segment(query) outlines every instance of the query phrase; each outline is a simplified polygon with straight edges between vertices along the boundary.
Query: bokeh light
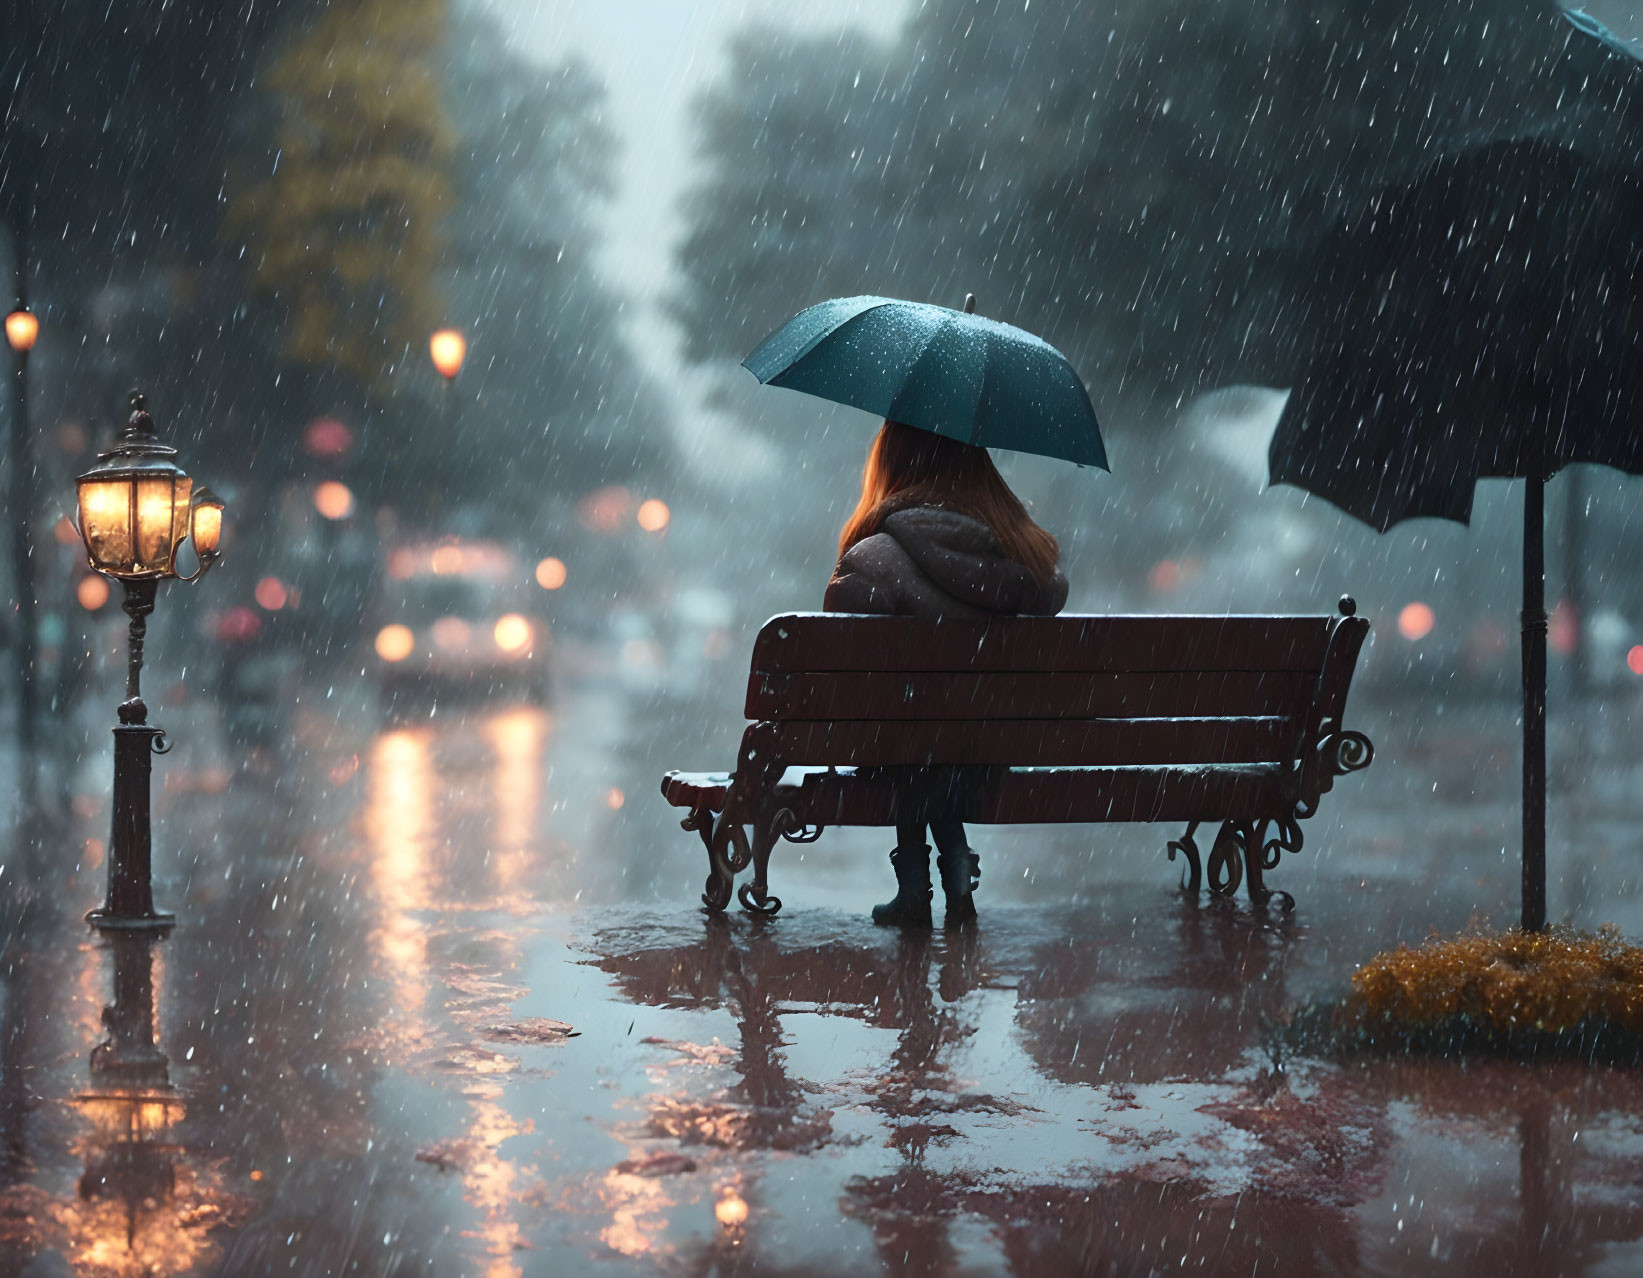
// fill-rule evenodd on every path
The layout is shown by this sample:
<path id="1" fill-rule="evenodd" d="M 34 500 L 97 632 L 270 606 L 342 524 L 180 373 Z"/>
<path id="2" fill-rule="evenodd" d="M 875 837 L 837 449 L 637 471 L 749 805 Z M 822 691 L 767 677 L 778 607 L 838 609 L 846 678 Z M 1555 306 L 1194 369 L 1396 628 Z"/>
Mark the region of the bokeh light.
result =
<path id="1" fill-rule="evenodd" d="M 563 586 L 567 579 L 567 570 L 565 564 L 557 557 L 548 557 L 541 560 L 536 566 L 535 579 L 542 588 L 549 590 L 556 590 Z"/>
<path id="2" fill-rule="evenodd" d="M 532 630 L 529 622 L 523 617 L 517 614 L 506 614 L 496 621 L 493 633 L 497 644 L 504 652 L 513 653 L 521 652 L 530 645 L 532 638 Z"/>
<path id="3" fill-rule="evenodd" d="M 395 580 L 407 580 L 416 574 L 418 567 L 418 558 L 415 551 L 402 547 L 392 551 L 388 559 L 387 569 L 389 576 Z"/>
<path id="4" fill-rule="evenodd" d="M 260 606 L 269 611 L 278 611 L 287 605 L 289 594 L 287 588 L 278 578 L 270 576 L 259 581 L 254 591 L 254 598 Z"/>
<path id="5" fill-rule="evenodd" d="M 355 503 L 353 494 L 347 486 L 338 481 L 324 481 L 316 487 L 313 500 L 315 508 L 323 517 L 334 521 L 346 518 L 353 512 Z"/>
<path id="6" fill-rule="evenodd" d="M 107 604 L 110 596 L 110 588 L 107 580 L 99 574 L 81 577 L 76 589 L 76 597 L 81 606 L 89 611 L 97 611 Z"/>
<path id="7" fill-rule="evenodd" d="M 1627 666 L 1633 674 L 1643 676 L 1643 644 L 1632 646 L 1627 655 Z"/>
<path id="8" fill-rule="evenodd" d="M 1558 601 L 1549 618 L 1548 641 L 1551 649 L 1562 656 L 1572 655 L 1580 646 L 1580 626 L 1578 617 L 1572 603 L 1566 598 Z"/>
<path id="9" fill-rule="evenodd" d="M 625 486 L 615 485 L 598 489 L 584 495 L 578 504 L 578 518 L 584 527 L 596 532 L 613 533 L 619 530 L 633 510 L 633 495 Z"/>
<path id="10" fill-rule="evenodd" d="M 1406 640 L 1415 641 L 1425 638 L 1435 627 L 1435 614 L 1433 609 L 1425 602 L 1415 601 L 1405 605 L 1398 615 L 1398 631 Z"/>
<path id="11" fill-rule="evenodd" d="M 347 425 L 335 417 L 321 416 L 310 421 L 304 429 L 302 436 L 302 449 L 313 456 L 323 458 L 334 458 L 346 453 L 353 443 L 353 434 Z"/>
<path id="12" fill-rule="evenodd" d="M 219 641 L 233 643 L 251 641 L 261 632 L 262 622 L 253 610 L 242 605 L 236 605 L 225 610 L 217 616 L 213 628 L 213 634 Z"/>
<path id="13" fill-rule="evenodd" d="M 637 510 L 636 518 L 641 528 L 649 532 L 661 532 L 669 525 L 671 513 L 667 504 L 658 499 L 650 499 L 643 502 Z"/>
<path id="14" fill-rule="evenodd" d="M 608 791 L 606 797 L 606 805 L 613 810 L 619 810 L 624 806 L 625 796 L 624 791 L 617 787 L 611 787 Z"/>
<path id="15" fill-rule="evenodd" d="M 445 650 L 456 651 L 466 649 L 471 639 L 471 629 L 468 623 L 459 617 L 445 616 L 436 621 L 431 629 L 431 635 L 435 645 Z"/>
<path id="16" fill-rule="evenodd" d="M 409 627 L 398 623 L 393 623 L 382 628 L 378 633 L 375 640 L 375 649 L 379 657 L 390 663 L 402 661 L 415 650 L 415 636 Z"/>

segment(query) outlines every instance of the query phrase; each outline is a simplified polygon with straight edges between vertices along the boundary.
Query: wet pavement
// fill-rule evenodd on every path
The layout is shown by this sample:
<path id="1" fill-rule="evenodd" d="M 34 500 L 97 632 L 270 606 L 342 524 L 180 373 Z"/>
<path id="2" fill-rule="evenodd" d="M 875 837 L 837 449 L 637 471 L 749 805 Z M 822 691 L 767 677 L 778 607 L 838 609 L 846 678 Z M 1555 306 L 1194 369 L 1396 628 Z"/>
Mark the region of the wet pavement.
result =
<path id="1" fill-rule="evenodd" d="M 982 921 L 973 931 L 900 936 L 865 922 L 866 903 L 889 894 L 882 833 L 846 830 L 777 854 L 771 884 L 788 904 L 776 920 L 705 918 L 698 906 L 705 858 L 654 791 L 662 766 L 722 766 L 735 735 L 734 711 L 687 746 L 632 729 L 659 714 L 674 726 L 703 716 L 614 682 L 588 681 L 547 710 L 489 705 L 385 727 L 358 690 L 316 694 L 292 726 L 292 748 L 234 771 L 204 705 L 166 714 L 180 746 L 156 766 L 156 895 L 180 920 L 165 938 L 102 940 L 78 919 L 101 895 L 107 755 L 86 754 L 69 830 L 29 831 L 40 893 L 8 908 L 0 999 L 0 1274 L 880 1274 L 1409 1273 L 1624 1274 L 1643 1272 L 1643 1077 L 1625 1070 L 1422 1061 L 1341 1062 L 1286 1057 L 1280 1028 L 1297 1005 L 1340 996 L 1354 967 L 1378 949 L 1515 909 L 1515 723 L 1507 704 L 1455 722 L 1400 704 L 1354 714 L 1381 748 L 1374 768 L 1343 781 L 1273 882 L 1299 898 L 1293 916 L 1180 898 L 1160 828 L 982 830 Z M 1573 762 L 1553 805 L 1553 916 L 1643 932 L 1641 792 L 1623 707 L 1589 717 L 1553 754 Z"/>

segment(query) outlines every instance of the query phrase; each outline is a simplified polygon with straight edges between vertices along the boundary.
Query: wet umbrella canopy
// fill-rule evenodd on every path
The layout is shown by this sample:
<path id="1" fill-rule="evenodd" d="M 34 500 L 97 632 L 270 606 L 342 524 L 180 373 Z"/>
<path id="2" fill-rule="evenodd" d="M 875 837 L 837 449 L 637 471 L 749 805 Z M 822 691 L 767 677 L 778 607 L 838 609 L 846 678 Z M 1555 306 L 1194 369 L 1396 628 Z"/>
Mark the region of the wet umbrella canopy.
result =
<path id="1" fill-rule="evenodd" d="M 1315 254 L 1317 290 L 1299 301 L 1316 327 L 1270 447 L 1270 480 L 1314 491 L 1383 532 L 1403 519 L 1427 516 L 1468 522 L 1476 480 L 1486 477 L 1525 479 L 1523 670 L 1524 706 L 1523 927 L 1545 926 L 1545 685 L 1547 628 L 1542 547 L 1544 482 L 1570 462 L 1602 463 L 1634 474 L 1643 471 L 1643 313 L 1643 187 L 1636 174 L 1605 169 L 1563 146 L 1527 141 L 1490 144 L 1438 162 L 1412 182 L 1378 193 L 1326 238 Z"/>
<path id="2" fill-rule="evenodd" d="M 1271 445 L 1271 479 L 1306 487 L 1383 532 L 1400 520 L 1428 516 L 1468 522 L 1477 478 L 1548 478 L 1570 462 L 1598 463 L 1637 473 L 1643 464 L 1643 183 L 1637 175 L 1602 168 L 1561 146 L 1526 141 L 1493 144 L 1437 162 L 1416 180 L 1374 195 L 1315 248 L 1316 284 L 1297 300 L 1314 330 Z"/>
<path id="3" fill-rule="evenodd" d="M 1087 390 L 1065 357 L 1043 340 L 1018 328 L 974 314 L 972 297 L 965 311 L 874 296 L 833 299 L 803 310 L 763 342 L 743 363 L 761 382 L 805 392 L 974 445 L 1034 453 L 1107 469 L 1106 455 Z"/>

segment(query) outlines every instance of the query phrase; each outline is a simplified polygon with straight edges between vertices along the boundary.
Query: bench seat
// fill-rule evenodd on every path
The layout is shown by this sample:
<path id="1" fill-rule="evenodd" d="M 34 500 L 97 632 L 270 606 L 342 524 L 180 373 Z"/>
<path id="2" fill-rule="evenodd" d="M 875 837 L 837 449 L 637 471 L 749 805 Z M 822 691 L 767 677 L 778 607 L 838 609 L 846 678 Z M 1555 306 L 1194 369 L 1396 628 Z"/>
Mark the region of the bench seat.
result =
<path id="1" fill-rule="evenodd" d="M 1219 820 L 1225 812 L 1266 809 L 1282 801 L 1283 770 L 1276 763 L 1157 768 L 1111 767 L 1013 768 L 969 792 L 955 814 L 967 824 L 1041 824 Z M 863 777 L 856 768 L 788 767 L 772 791 L 774 804 L 793 813 L 799 826 L 894 826 L 897 820 L 898 792 L 893 783 L 881 776 Z M 663 777 L 662 794 L 672 806 L 722 813 L 731 782 L 731 774 L 672 772 Z"/>

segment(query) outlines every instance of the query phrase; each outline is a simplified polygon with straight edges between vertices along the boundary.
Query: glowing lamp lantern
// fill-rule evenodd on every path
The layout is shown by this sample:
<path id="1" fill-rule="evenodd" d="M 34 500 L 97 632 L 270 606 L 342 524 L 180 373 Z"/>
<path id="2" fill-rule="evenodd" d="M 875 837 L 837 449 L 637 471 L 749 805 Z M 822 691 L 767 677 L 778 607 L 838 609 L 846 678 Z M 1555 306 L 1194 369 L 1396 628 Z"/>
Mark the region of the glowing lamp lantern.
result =
<path id="1" fill-rule="evenodd" d="M 203 567 L 215 561 L 220 556 L 220 547 L 224 502 L 203 485 L 194 490 L 190 513 L 190 537 L 195 552 Z"/>
<path id="2" fill-rule="evenodd" d="M 461 331 L 453 328 L 446 328 L 434 332 L 430 339 L 430 355 L 437 371 L 449 382 L 457 376 L 464 363 L 466 351 L 466 340 Z"/>
<path id="3" fill-rule="evenodd" d="M 14 351 L 25 354 L 32 350 L 37 340 L 39 329 L 39 319 L 26 309 L 20 308 L 8 314 L 5 320 L 5 330 L 8 343 Z"/>
<path id="4" fill-rule="evenodd" d="M 177 545 L 189 535 L 193 481 L 173 460 L 177 451 L 159 442 L 141 395 L 133 395 L 131 418 L 116 447 L 99 455 L 98 463 L 76 480 L 81 533 L 92 569 L 124 581 L 155 580 L 173 575 Z"/>

